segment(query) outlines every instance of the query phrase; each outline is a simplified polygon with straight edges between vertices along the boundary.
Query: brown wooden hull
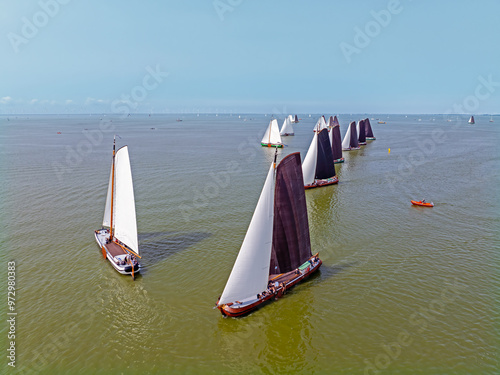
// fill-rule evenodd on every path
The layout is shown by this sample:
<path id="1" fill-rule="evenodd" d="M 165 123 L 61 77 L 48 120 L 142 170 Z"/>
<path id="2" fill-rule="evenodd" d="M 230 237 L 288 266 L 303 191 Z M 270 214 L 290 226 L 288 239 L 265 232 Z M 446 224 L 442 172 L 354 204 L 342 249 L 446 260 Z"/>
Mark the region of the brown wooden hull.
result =
<path id="1" fill-rule="evenodd" d="M 269 275 L 269 283 L 273 283 L 277 282 L 280 286 L 274 287 L 272 292 L 270 292 L 264 296 L 260 296 L 260 298 L 253 303 L 243 306 L 234 303 L 219 305 L 217 307 L 224 316 L 237 317 L 245 315 L 261 307 L 265 304 L 273 299 L 277 299 L 283 295 L 287 290 L 308 277 L 319 269 L 322 263 L 322 262 L 318 257 L 318 261 L 309 267 L 301 274 L 297 274 L 298 269 L 285 274 L 275 275 Z M 316 254 L 310 258 L 310 260 L 314 259 L 319 254 Z"/>

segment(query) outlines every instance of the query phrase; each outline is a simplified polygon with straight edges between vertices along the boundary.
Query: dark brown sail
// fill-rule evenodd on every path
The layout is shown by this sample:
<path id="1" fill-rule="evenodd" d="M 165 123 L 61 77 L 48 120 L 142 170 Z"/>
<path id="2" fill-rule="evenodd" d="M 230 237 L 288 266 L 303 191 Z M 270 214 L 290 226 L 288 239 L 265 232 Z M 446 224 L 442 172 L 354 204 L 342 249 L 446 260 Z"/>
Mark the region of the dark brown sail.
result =
<path id="1" fill-rule="evenodd" d="M 365 135 L 367 139 L 375 139 L 371 126 L 370 121 L 367 117 L 365 120 Z"/>
<path id="2" fill-rule="evenodd" d="M 342 142 L 341 138 L 340 127 L 339 125 L 335 125 L 332 129 L 331 131 L 333 132 L 332 137 L 332 144 L 333 160 L 337 160 L 342 159 Z"/>
<path id="3" fill-rule="evenodd" d="M 315 179 L 327 179 L 335 176 L 335 168 L 332 157 L 333 152 L 332 151 L 329 138 L 328 131 L 327 129 L 324 129 L 318 134 L 317 139 L 318 144 L 317 155 L 316 172 Z"/>
<path id="4" fill-rule="evenodd" d="M 297 152 L 287 156 L 281 161 L 276 170 L 275 197 L 272 251 L 271 250 L 270 274 L 278 274 L 288 272 L 294 270 L 305 262 L 312 256 L 309 232 L 309 228 L 300 154 Z"/>
<path id="5" fill-rule="evenodd" d="M 366 144 L 365 124 L 365 120 L 360 120 L 359 123 L 359 129 L 358 140 L 359 144 Z"/>
<path id="6" fill-rule="evenodd" d="M 355 122 L 351 122 L 349 126 L 350 126 L 351 130 L 350 137 L 350 148 L 358 148 L 359 146 Z"/>

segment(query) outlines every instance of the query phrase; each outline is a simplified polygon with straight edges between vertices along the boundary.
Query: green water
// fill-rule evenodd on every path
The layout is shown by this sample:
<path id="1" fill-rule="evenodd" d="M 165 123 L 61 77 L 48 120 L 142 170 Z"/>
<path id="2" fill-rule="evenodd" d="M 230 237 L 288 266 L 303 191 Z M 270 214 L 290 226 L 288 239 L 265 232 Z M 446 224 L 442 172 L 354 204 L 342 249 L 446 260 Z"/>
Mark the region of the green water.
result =
<path id="1" fill-rule="evenodd" d="M 225 318 L 213 307 L 226 282 L 249 223 L 275 150 L 261 147 L 260 140 L 270 116 L 187 115 L 178 123 L 175 116 L 137 115 L 125 119 L 104 117 L 106 128 L 100 130 L 97 116 L 8 116 L 0 116 L 1 278 L 7 280 L 7 261 L 16 261 L 16 369 L 9 368 L 6 356 L 0 362 L 1 373 L 94 374 L 126 373 L 213 374 L 259 373 L 348 374 L 379 373 L 402 374 L 496 374 L 499 368 L 499 296 L 499 208 L 500 156 L 498 150 L 500 118 L 476 117 L 476 125 L 466 125 L 466 117 L 449 121 L 440 116 L 385 116 L 371 122 L 377 139 L 358 151 L 344 152 L 345 163 L 336 165 L 340 184 L 306 191 L 313 252 L 319 251 L 323 264 L 320 273 L 291 290 L 285 297 L 241 319 Z M 128 144 L 131 158 L 143 272 L 136 280 L 118 274 L 102 257 L 92 231 L 101 227 L 114 132 L 121 136 L 117 145 Z M 318 115 L 294 124 L 295 136 L 283 138 L 287 147 L 278 150 L 279 158 L 299 150 L 304 158 Z M 8 350 L 6 306 L 3 302 L 1 332 L 4 354 Z M 435 208 L 411 207 L 410 199 L 433 200 Z M 350 120 L 358 120 L 362 115 L 339 115 L 343 135 Z M 6 302 L 6 280 L 0 293 Z"/>

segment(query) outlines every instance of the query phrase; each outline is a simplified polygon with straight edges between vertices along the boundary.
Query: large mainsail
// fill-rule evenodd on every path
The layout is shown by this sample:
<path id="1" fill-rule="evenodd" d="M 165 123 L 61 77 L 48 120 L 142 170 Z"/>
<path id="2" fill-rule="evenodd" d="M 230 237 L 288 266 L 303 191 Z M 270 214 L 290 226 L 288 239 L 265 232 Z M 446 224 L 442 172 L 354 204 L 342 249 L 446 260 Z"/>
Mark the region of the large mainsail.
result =
<path id="1" fill-rule="evenodd" d="M 335 168 L 334 163 L 332 157 L 332 151 L 329 138 L 329 134 L 327 129 L 323 129 L 317 136 L 318 147 L 317 152 L 316 174 L 315 177 L 317 179 L 327 179 L 335 176 Z"/>
<path id="2" fill-rule="evenodd" d="M 359 148 L 359 145 L 355 123 L 354 121 L 350 123 L 351 132 L 350 135 L 350 148 Z"/>
<path id="3" fill-rule="evenodd" d="M 358 138 L 358 142 L 361 144 L 366 144 L 366 135 L 365 120 L 361 120 L 359 121 L 358 122 L 357 128 Z"/>
<path id="4" fill-rule="evenodd" d="M 365 121 L 365 135 L 367 139 L 375 139 L 371 126 L 369 118 L 366 118 Z"/>
<path id="5" fill-rule="evenodd" d="M 274 162 L 270 168 L 258 202 L 243 242 L 224 290 L 219 302 L 219 305 L 237 301 L 243 301 L 250 298 L 255 298 L 257 294 L 267 289 L 273 232 L 274 190 L 275 185 L 274 176 Z"/>
<path id="6" fill-rule="evenodd" d="M 268 127 L 262 139 L 261 143 L 266 144 L 280 144 L 282 143 L 280 134 L 279 129 L 278 123 L 276 119 L 272 119 L 270 122 Z"/>
<path id="7" fill-rule="evenodd" d="M 342 146 L 341 139 L 340 126 L 336 125 L 331 129 L 330 133 L 331 145 L 333 157 L 334 160 L 337 160 L 342 159 Z"/>
<path id="8" fill-rule="evenodd" d="M 314 183 L 316 174 L 316 168 L 318 149 L 318 144 L 317 139 L 319 134 L 315 132 L 309 148 L 304 159 L 302 166 L 303 177 L 304 181 L 304 185 L 309 185 Z"/>
<path id="9" fill-rule="evenodd" d="M 333 126 L 337 126 L 338 125 L 339 127 L 339 122 L 337 117 L 335 114 L 333 121 Z"/>
<path id="10" fill-rule="evenodd" d="M 271 274 L 276 274 L 288 272 L 297 268 L 305 262 L 311 257 L 311 250 L 308 219 L 302 172 L 300 165 L 300 153 L 297 152 L 286 156 L 277 167 L 276 179 L 274 213 L 273 234 L 271 258 L 269 272 Z"/>
<path id="11" fill-rule="evenodd" d="M 114 236 L 119 240 L 125 244 L 136 253 L 139 254 L 138 245 L 135 203 L 131 170 L 128 149 L 126 145 L 117 151 L 115 155 L 115 186 L 113 211 L 114 219 Z"/>

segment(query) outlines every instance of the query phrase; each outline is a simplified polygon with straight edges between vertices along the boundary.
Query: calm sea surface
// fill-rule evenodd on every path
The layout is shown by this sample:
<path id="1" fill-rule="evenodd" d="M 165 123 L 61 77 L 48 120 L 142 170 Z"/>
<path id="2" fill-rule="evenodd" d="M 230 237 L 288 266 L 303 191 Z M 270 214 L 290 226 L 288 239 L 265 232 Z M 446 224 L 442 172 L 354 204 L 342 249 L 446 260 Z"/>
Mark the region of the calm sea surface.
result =
<path id="1" fill-rule="evenodd" d="M 119 373 L 219 374 L 258 373 L 372 374 L 378 372 L 394 374 L 498 374 L 500 353 L 499 196 L 500 172 L 500 117 L 476 116 L 476 125 L 467 125 L 465 117 L 448 120 L 438 115 L 339 115 L 343 135 L 350 121 L 370 116 L 376 139 L 357 151 L 345 152 L 346 163 L 336 166 L 340 184 L 306 192 L 313 252 L 319 251 L 323 264 L 320 273 L 276 301 L 242 319 L 224 318 L 213 307 L 225 285 L 260 194 L 274 151 L 260 147 L 260 139 L 271 117 L 262 115 L 184 115 L 179 122 L 174 115 L 136 115 L 125 118 L 105 116 L 100 128 L 100 116 L 23 116 L 0 116 L 0 245 L 2 317 L 0 374 L 10 371 L 5 354 L 8 348 L 6 315 L 7 261 L 16 261 L 16 370 L 26 373 L 102 374 Z M 120 134 L 117 145 L 128 145 L 131 158 L 143 272 L 136 280 L 118 274 L 102 257 L 92 233 L 101 226 L 111 159 L 113 133 Z M 302 115 L 293 137 L 286 137 L 278 158 L 299 150 L 304 158 L 318 115 Z M 434 201 L 435 208 L 411 207 L 410 199 Z"/>

